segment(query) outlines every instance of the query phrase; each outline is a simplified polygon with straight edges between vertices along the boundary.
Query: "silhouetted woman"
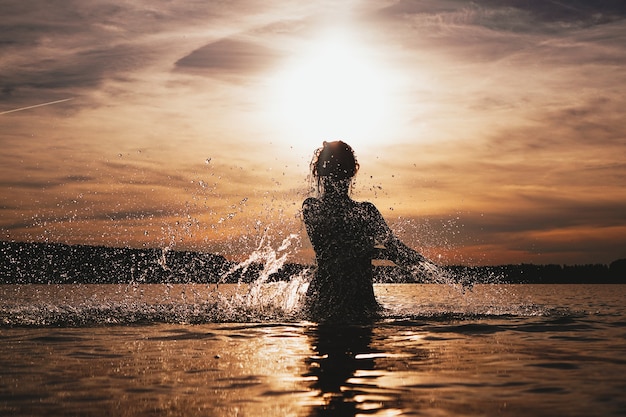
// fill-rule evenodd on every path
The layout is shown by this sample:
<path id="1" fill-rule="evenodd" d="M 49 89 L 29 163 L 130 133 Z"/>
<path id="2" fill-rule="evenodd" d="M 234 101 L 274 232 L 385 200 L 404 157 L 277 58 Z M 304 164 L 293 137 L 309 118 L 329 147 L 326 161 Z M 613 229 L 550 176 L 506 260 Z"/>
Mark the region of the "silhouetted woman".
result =
<path id="1" fill-rule="evenodd" d="M 374 296 L 372 259 L 389 259 L 402 266 L 416 265 L 425 260 L 421 255 L 401 242 L 392 232 L 375 206 L 368 202 L 356 202 L 349 197 L 351 182 L 359 167 L 351 147 L 342 141 L 323 142 L 323 147 L 316 151 L 311 165 L 312 175 L 317 182 L 319 198 L 308 197 L 303 204 L 303 215 L 306 229 L 316 255 L 317 268 L 307 291 L 306 309 L 310 319 L 317 321 L 346 322 L 365 321 L 377 317 L 380 307 Z"/>

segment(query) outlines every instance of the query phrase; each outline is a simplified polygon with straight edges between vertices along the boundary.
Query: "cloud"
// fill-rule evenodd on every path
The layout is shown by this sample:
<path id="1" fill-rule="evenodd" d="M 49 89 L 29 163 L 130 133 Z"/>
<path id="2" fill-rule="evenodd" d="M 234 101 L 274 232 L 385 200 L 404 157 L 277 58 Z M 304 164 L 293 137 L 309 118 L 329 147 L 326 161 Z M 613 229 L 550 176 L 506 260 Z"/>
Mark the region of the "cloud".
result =
<path id="1" fill-rule="evenodd" d="M 57 57 L 37 60 L 32 60 L 26 64 L 14 67 L 12 72 L 8 73 L 2 86 L 5 95 L 14 96 L 19 92 L 29 91 L 33 94 L 41 95 L 46 94 L 46 90 L 59 90 L 67 94 L 85 89 L 89 89 L 99 86 L 104 79 L 128 71 L 132 66 L 127 61 L 126 57 L 132 57 L 138 49 L 128 46 L 117 46 L 106 49 L 82 51 L 72 54 L 63 54 Z"/>
<path id="2" fill-rule="evenodd" d="M 486 0 L 480 4 L 495 7 L 509 7 L 528 12 L 534 18 L 547 22 L 570 22 L 582 25 L 602 24 L 622 19 L 626 16 L 626 6 L 623 1 L 615 0 L 602 0 L 590 2 L 585 0 L 557 1 L 552 0 L 537 2 L 522 0 Z"/>
<path id="3" fill-rule="evenodd" d="M 36 94 L 40 100 L 55 92 L 79 94 L 83 90 L 92 91 L 108 80 L 123 79 L 138 71 L 148 68 L 166 57 L 171 57 L 171 64 L 197 44 L 197 37 L 215 38 L 239 25 L 242 31 L 254 25 L 255 13 L 260 14 L 263 9 L 251 2 L 231 3 L 227 6 L 197 1 L 178 3 L 131 2 L 114 4 L 74 1 L 58 1 L 52 0 L 35 4 L 15 2 L 3 5 L 3 24 L 0 30 L 0 63 L 3 75 L 0 85 L 0 97 L 9 100 L 32 103 Z M 232 18 L 246 12 L 251 14 L 246 18 Z M 197 63 L 192 55 L 186 62 Z"/>
<path id="4" fill-rule="evenodd" d="M 414 218 L 406 217 L 399 221 L 391 222 L 391 226 L 406 242 L 420 242 L 413 245 L 431 256 L 441 252 L 445 263 L 497 264 L 521 262 L 575 264 L 593 262 L 608 263 L 625 255 L 623 249 L 626 242 L 626 227 L 616 219 L 624 218 L 624 205 L 617 202 L 599 203 L 592 205 L 582 200 L 575 202 L 560 201 L 556 199 L 532 206 L 512 207 L 507 211 L 485 207 L 486 211 L 459 211 L 446 216 L 422 216 Z M 607 221 L 603 221 L 593 216 L 607 216 Z"/>
<path id="5" fill-rule="evenodd" d="M 626 7 L 622 2 L 609 0 L 597 2 L 578 1 L 572 2 L 509 0 L 498 0 L 475 2 L 465 0 L 425 1 L 402 0 L 371 12 L 369 18 L 380 27 L 379 35 L 390 40 L 390 45 L 399 44 L 417 54 L 427 52 L 433 58 L 448 57 L 458 62 L 462 58 L 464 67 L 471 62 L 493 62 L 504 59 L 519 57 L 516 61 L 526 66 L 532 63 L 528 58 L 540 63 L 546 60 L 572 58 L 579 60 L 588 54 L 588 60 L 616 60 L 615 50 L 607 47 L 613 41 L 614 47 L 623 51 L 623 36 L 624 26 L 621 22 L 626 16 Z M 578 43 L 578 36 L 588 36 Z"/>
<path id="6" fill-rule="evenodd" d="M 544 1 L 536 2 L 524 0 L 488 0 L 477 2 L 465 0 L 424 1 L 410 0 L 400 0 L 380 10 L 381 15 L 394 18 L 420 15 L 433 21 L 437 21 L 442 24 L 474 24 L 496 29 L 517 31 L 523 29 L 524 31 L 541 29 L 545 30 L 546 26 L 540 24 L 556 24 L 555 27 L 563 28 L 565 23 L 578 26 L 585 26 L 609 23 L 626 17 L 626 7 L 621 0 L 603 0 L 591 2 L 586 0 L 562 1 Z"/>
<path id="7" fill-rule="evenodd" d="M 175 65 L 178 69 L 195 72 L 200 72 L 204 71 L 208 74 L 215 75 L 230 76 L 234 73 L 252 73 L 264 70 L 273 65 L 282 56 L 276 51 L 252 42 L 244 40 L 232 38 L 228 38 L 212 42 L 194 51 L 177 61 Z"/>
<path id="8" fill-rule="evenodd" d="M 576 199 L 572 198 L 561 198 L 548 195 L 544 196 L 530 195 L 510 201 L 526 209 L 515 211 L 511 210 L 507 211 L 497 209 L 492 211 L 486 206 L 484 212 L 465 216 L 466 220 L 478 227 L 484 232 L 503 234 L 514 232 L 536 232 L 544 230 L 565 230 L 569 228 L 580 227 L 606 228 L 626 225 L 626 214 L 624 202 L 609 198 L 598 201 L 588 201 L 583 196 Z"/>

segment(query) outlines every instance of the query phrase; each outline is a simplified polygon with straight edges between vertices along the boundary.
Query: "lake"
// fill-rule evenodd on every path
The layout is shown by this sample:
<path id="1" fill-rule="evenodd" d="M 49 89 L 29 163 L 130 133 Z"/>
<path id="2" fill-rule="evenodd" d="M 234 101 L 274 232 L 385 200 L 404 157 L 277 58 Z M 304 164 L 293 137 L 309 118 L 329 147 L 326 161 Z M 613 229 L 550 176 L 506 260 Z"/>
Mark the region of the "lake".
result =
<path id="1" fill-rule="evenodd" d="M 386 309 L 384 317 L 369 325 L 320 325 L 298 319 L 298 308 L 305 286 L 296 280 L 282 283 L 250 285 L 0 285 L 0 415 L 25 416 L 281 416 L 626 416 L 626 285 L 476 285 L 470 292 L 451 285 L 425 284 L 376 284 L 376 295 Z"/>

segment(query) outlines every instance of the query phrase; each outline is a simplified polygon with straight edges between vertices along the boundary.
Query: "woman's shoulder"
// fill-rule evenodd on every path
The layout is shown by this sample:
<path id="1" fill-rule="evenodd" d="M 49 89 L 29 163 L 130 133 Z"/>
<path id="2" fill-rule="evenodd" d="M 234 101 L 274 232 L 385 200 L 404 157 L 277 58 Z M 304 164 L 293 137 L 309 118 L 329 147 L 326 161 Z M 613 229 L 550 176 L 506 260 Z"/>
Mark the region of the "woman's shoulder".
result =
<path id="1" fill-rule="evenodd" d="M 359 209 L 370 212 L 378 212 L 378 210 L 374 204 L 368 201 L 361 201 L 363 202 L 357 202 L 356 204 Z"/>
<path id="2" fill-rule="evenodd" d="M 309 197 L 304 200 L 302 205 L 303 209 L 305 209 L 317 206 L 320 204 L 320 200 L 317 198 L 313 197 Z"/>
<path id="3" fill-rule="evenodd" d="M 319 215 L 322 209 L 321 201 L 318 198 L 311 197 L 304 199 L 302 206 L 302 211 L 305 217 L 305 218 L 314 215 Z"/>

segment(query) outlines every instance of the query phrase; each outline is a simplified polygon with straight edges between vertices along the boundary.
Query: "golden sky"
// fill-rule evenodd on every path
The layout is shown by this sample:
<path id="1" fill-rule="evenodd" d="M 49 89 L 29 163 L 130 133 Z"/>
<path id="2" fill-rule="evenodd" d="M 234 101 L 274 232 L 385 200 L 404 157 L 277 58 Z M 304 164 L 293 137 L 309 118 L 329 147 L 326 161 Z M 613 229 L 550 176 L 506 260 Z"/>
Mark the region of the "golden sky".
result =
<path id="1" fill-rule="evenodd" d="M 110 2 L 68 0 L 27 3 L 12 0 L 3 4 L 0 51 L 0 239 L 205 250 L 220 253 L 232 259 L 243 259 L 263 243 L 275 247 L 291 236 L 290 259 L 311 260 L 311 250 L 299 216 L 301 202 L 309 193 L 308 167 L 313 151 L 325 140 L 343 139 L 354 147 L 361 166 L 354 189 L 355 199 L 372 201 L 406 243 L 441 263 L 466 264 L 537 263 L 607 263 L 626 256 L 626 70 L 626 8 L 621 1 L 547 1 L 495 0 L 290 2 L 284 1 L 173 2 L 155 1 Z"/>

